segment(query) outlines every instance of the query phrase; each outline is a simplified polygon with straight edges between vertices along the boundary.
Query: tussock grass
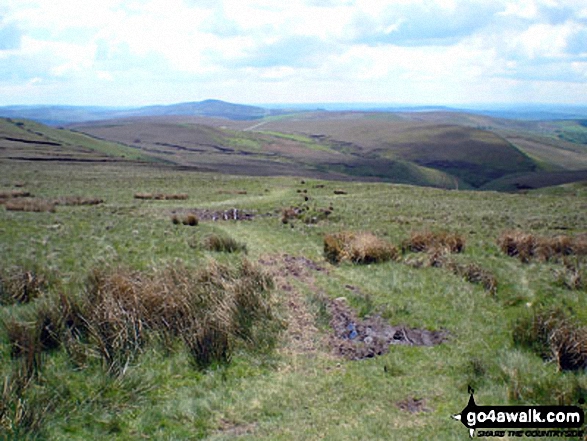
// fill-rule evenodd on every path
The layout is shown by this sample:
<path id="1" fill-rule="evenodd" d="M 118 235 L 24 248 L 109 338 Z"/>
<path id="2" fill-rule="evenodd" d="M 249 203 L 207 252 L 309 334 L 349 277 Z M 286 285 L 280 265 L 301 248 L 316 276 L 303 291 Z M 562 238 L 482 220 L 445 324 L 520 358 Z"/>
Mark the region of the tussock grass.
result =
<path id="1" fill-rule="evenodd" d="M 271 280 L 258 269 L 245 260 L 237 270 L 213 262 L 204 268 L 195 270 L 178 262 L 150 275 L 122 268 L 94 271 L 89 282 L 87 321 L 92 338 L 111 372 L 122 373 L 151 337 L 161 337 L 167 340 L 180 337 L 191 356 L 195 365 L 202 368 L 216 362 L 229 362 L 237 339 L 260 341 L 253 329 L 258 321 L 269 322 L 274 316 L 269 292 L 272 285 Z"/>
<path id="2" fill-rule="evenodd" d="M 197 226 L 199 222 L 198 217 L 194 214 L 193 214 L 189 213 L 191 214 L 186 215 L 184 219 L 182 220 L 182 224 L 185 225 L 193 226 Z"/>
<path id="3" fill-rule="evenodd" d="M 203 248 L 209 251 L 218 252 L 225 252 L 229 253 L 240 252 L 247 253 L 247 248 L 246 244 L 239 242 L 230 236 L 217 234 L 210 234 L 204 238 L 202 242 Z"/>
<path id="4" fill-rule="evenodd" d="M 444 231 L 437 232 L 427 231 L 417 231 L 411 233 L 410 238 L 405 240 L 402 244 L 402 251 L 421 252 L 425 252 L 433 250 L 441 250 L 446 253 L 460 253 L 464 250 L 466 241 L 464 237 L 457 233 L 452 233 Z"/>
<path id="5" fill-rule="evenodd" d="M 46 292 L 49 284 L 49 276 L 41 269 L 33 265 L 29 267 L 19 266 L 13 266 L 0 270 L 0 305 L 6 305 L 18 303 L 28 303 Z"/>
<path id="6" fill-rule="evenodd" d="M 346 231 L 333 234 L 327 234 L 324 238 L 324 253 L 326 258 L 332 263 L 338 263 L 342 261 L 348 261 L 359 264 L 364 264 L 382 262 L 390 260 L 395 260 L 399 257 L 399 253 L 396 247 L 390 243 L 369 232 L 360 232 L 356 233 Z"/>
<path id="7" fill-rule="evenodd" d="M 51 200 L 42 199 L 38 198 L 14 198 L 6 200 L 4 204 L 6 210 L 11 211 L 38 212 L 55 212 L 55 202 Z"/>
<path id="8" fill-rule="evenodd" d="M 587 367 L 587 327 L 579 326 L 561 309 L 544 310 L 522 318 L 517 321 L 513 331 L 514 342 L 522 346 L 530 348 L 545 360 L 555 360 L 561 371 L 582 370 Z"/>
<path id="9" fill-rule="evenodd" d="M 332 205 L 326 208 L 314 206 L 312 207 L 305 204 L 304 205 L 285 208 L 281 210 L 281 221 L 283 224 L 287 224 L 294 220 L 300 220 L 306 224 L 316 224 L 329 218 L 334 209 Z"/>
<path id="10" fill-rule="evenodd" d="M 12 372 L 5 376 L 3 381 L 0 385 L 0 433 L 3 439 L 28 439 L 28 435 L 34 434 L 38 435 L 46 419 L 48 418 L 54 407 L 52 402 L 47 396 L 31 394 L 29 390 L 32 380 L 29 376 L 24 365 L 19 364 Z"/>
<path id="11" fill-rule="evenodd" d="M 80 298 L 70 295 L 60 294 L 40 304 L 24 318 L 7 317 L 1 322 L 9 343 L 11 357 L 22 361 L 31 379 L 41 370 L 42 353 L 63 346 L 75 365 L 83 366 L 87 358 L 95 354 L 101 357 L 109 373 L 120 376 L 150 341 L 161 340 L 170 348 L 174 347 L 173 341 L 180 338 L 196 367 L 203 368 L 215 362 L 229 362 L 235 345 L 241 341 L 252 347 L 267 348 L 271 346 L 280 328 L 270 293 L 273 286 L 271 278 L 245 259 L 235 268 L 212 262 L 200 269 L 191 268 L 179 261 L 148 274 L 122 267 L 104 267 L 93 270 L 87 280 L 84 295 Z"/>
<path id="12" fill-rule="evenodd" d="M 501 250 L 509 256 L 516 257 L 521 261 L 526 263 L 533 259 L 541 261 L 547 261 L 556 260 L 566 256 L 583 256 L 587 255 L 587 239 L 581 236 L 575 237 L 560 235 L 553 237 L 539 236 L 517 230 L 502 233 L 498 239 L 497 243 Z"/>
<path id="13" fill-rule="evenodd" d="M 584 265 L 581 264 L 578 259 L 573 262 L 567 259 L 563 263 L 563 268 L 561 269 L 555 270 L 555 279 L 557 284 L 571 290 L 579 290 L 587 288 L 587 272 Z"/>
<path id="14" fill-rule="evenodd" d="M 406 258 L 405 263 L 410 266 L 415 268 L 426 267 L 431 267 L 444 268 L 456 275 L 464 278 L 467 282 L 481 285 L 485 290 L 494 295 L 497 293 L 498 282 L 496 277 L 488 270 L 476 263 L 460 263 L 448 257 L 445 250 L 440 249 L 433 249 L 426 254 L 424 258 Z"/>
<path id="15" fill-rule="evenodd" d="M 476 263 L 461 264 L 456 262 L 450 262 L 446 265 L 451 272 L 462 277 L 468 282 L 481 285 L 485 290 L 494 295 L 497 293 L 498 282 L 496 278 L 493 274 Z"/>
<path id="16" fill-rule="evenodd" d="M 135 199 L 146 200 L 186 200 L 190 197 L 186 194 L 176 194 L 154 193 L 135 193 L 134 196 Z"/>
<path id="17" fill-rule="evenodd" d="M 32 196 L 30 192 L 25 190 L 10 190 L 6 191 L 0 191 L 0 204 L 6 203 L 4 202 L 9 199 L 16 198 L 30 197 Z"/>
<path id="18" fill-rule="evenodd" d="M 199 219 L 197 215 L 193 213 L 188 213 L 188 214 L 180 218 L 177 214 L 172 215 L 171 220 L 174 225 L 178 225 L 181 224 L 189 226 L 197 226 L 199 223 Z"/>
<path id="19" fill-rule="evenodd" d="M 64 196 L 58 198 L 54 201 L 56 205 L 71 206 L 97 205 L 104 203 L 104 199 L 100 198 L 93 197 L 73 196 Z"/>

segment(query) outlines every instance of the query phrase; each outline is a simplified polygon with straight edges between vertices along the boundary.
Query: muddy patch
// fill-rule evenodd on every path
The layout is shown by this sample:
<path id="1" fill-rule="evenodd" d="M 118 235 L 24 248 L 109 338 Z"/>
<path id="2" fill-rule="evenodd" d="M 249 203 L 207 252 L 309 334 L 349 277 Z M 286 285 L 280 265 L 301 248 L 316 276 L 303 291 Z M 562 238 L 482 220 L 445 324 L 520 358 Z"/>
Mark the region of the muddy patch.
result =
<path id="1" fill-rule="evenodd" d="M 316 319 L 314 315 L 309 309 L 305 297 L 292 282 L 297 281 L 309 286 L 313 290 L 317 289 L 314 283 L 314 273 L 319 272 L 327 272 L 327 269 L 314 261 L 302 256 L 294 256 L 287 254 L 265 256 L 258 261 L 272 276 L 278 289 L 282 294 L 286 306 L 288 319 L 287 344 L 288 350 L 297 353 L 313 353 L 317 351 L 317 344 L 320 339 L 318 330 L 315 324 Z"/>
<path id="2" fill-rule="evenodd" d="M 433 331 L 424 329 L 410 328 L 402 325 L 398 326 L 389 325 L 380 316 L 360 318 L 348 305 L 346 298 L 342 297 L 328 301 L 328 309 L 332 318 L 330 322 L 333 332 L 331 344 L 337 354 L 351 360 L 358 360 L 373 357 L 387 353 L 391 345 L 432 346 L 439 344 L 447 340 L 448 334 L 445 330 Z"/>
<path id="3" fill-rule="evenodd" d="M 237 437 L 253 433 L 257 428 L 257 423 L 246 424 L 242 424 L 234 423 L 228 420 L 222 419 L 219 426 L 218 434 L 226 435 L 231 437 Z"/>
<path id="4" fill-rule="evenodd" d="M 256 216 L 256 212 L 248 210 L 244 210 L 235 208 L 230 209 L 224 210 L 194 209 L 176 209 L 171 211 L 172 215 L 191 214 L 195 214 L 200 221 L 231 221 L 229 220 L 238 221 L 252 221 Z"/>
<path id="5" fill-rule="evenodd" d="M 427 407 L 426 399 L 421 398 L 409 397 L 397 402 L 396 405 L 401 410 L 411 413 L 429 412 L 432 410 Z"/>

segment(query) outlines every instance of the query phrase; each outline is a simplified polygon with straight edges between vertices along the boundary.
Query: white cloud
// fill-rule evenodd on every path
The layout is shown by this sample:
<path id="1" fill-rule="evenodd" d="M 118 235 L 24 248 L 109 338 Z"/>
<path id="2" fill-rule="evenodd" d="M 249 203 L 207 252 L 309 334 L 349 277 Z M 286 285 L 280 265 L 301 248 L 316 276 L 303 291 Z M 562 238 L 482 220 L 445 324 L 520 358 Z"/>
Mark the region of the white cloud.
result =
<path id="1" fill-rule="evenodd" d="M 585 100 L 585 93 L 576 93 L 575 88 L 585 83 L 587 56 L 587 9 L 573 0 L 345 0 L 294 0 L 279 3 L 272 0 L 130 0 L 77 0 L 5 0 L 0 28 L 0 62 L 0 102 L 13 102 L 20 97 L 10 93 L 26 88 L 34 99 L 47 102 L 57 96 L 70 103 L 91 104 L 96 98 L 113 100 L 112 105 L 215 98 L 253 102 L 292 101 L 362 101 L 461 102 L 468 99 L 492 101 L 525 96 L 531 91 L 550 101 L 557 90 L 560 101 Z M 94 94 L 101 85 L 107 85 L 108 93 Z M 30 84 L 35 77 L 43 81 Z"/>

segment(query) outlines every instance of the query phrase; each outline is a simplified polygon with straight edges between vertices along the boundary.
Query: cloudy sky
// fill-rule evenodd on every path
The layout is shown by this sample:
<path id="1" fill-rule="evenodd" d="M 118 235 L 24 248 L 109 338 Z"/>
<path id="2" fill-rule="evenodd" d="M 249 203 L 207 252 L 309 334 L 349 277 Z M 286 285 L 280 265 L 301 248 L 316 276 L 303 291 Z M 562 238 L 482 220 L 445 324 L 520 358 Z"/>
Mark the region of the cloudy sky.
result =
<path id="1" fill-rule="evenodd" d="M 213 98 L 242 103 L 306 103 L 347 102 L 414 104 L 518 103 L 534 102 L 587 104 L 587 0 L 159 0 L 1 0 L 0 5 L 0 105 L 21 104 L 126 105 L 164 104 Z"/>

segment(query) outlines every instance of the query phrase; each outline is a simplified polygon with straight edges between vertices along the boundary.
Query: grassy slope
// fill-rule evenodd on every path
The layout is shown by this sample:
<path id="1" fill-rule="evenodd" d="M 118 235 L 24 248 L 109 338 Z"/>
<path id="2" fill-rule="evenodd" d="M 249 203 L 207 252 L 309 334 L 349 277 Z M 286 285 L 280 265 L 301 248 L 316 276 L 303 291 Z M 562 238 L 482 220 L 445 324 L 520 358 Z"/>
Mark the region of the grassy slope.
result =
<path id="1" fill-rule="evenodd" d="M 334 358 L 324 341 L 327 330 L 316 315 L 320 332 L 314 336 L 315 351 L 293 350 L 286 333 L 275 355 L 238 353 L 231 365 L 196 373 L 182 354 L 166 356 L 160 348 L 149 349 L 120 381 L 105 376 L 97 362 L 81 370 L 73 370 L 62 350 L 49 356 L 35 395 L 55 396 L 57 407 L 49 415 L 38 437 L 50 439 L 215 439 L 271 440 L 334 439 L 465 439 L 466 429 L 448 417 L 466 406 L 468 384 L 474 386 L 478 404 L 535 403 L 539 404 L 576 403 L 576 391 L 587 388 L 586 374 L 559 374 L 555 365 L 513 345 L 510 330 L 516 318 L 541 304 L 563 304 L 577 311 L 577 317 L 587 324 L 585 295 L 556 285 L 552 272 L 559 264 L 523 264 L 500 253 L 494 242 L 501 230 L 517 228 L 542 234 L 586 232 L 587 221 L 581 214 L 587 193 L 584 186 L 567 186 L 562 193 L 512 194 L 458 192 L 376 183 L 333 183 L 286 178 L 239 178 L 115 164 L 92 167 L 81 164 L 60 164 L 39 170 L 27 163 L 1 163 L 0 182 L 5 189 L 18 180 L 36 195 L 50 197 L 74 193 L 105 198 L 107 204 L 95 207 L 61 207 L 53 214 L 7 212 L 0 208 L 0 252 L 4 265 L 31 259 L 60 273 L 64 284 L 74 289 L 89 269 L 103 262 L 121 262 L 143 270 L 178 258 L 201 265 L 208 259 L 234 260 L 240 257 L 219 256 L 191 248 L 189 244 L 211 231 L 223 231 L 248 244 L 250 260 L 283 253 L 312 258 L 328 269 L 328 274 L 315 273 L 313 283 L 298 279 L 289 280 L 305 297 L 309 310 L 319 313 L 314 297 L 319 290 L 331 297 L 347 296 L 352 304 L 365 312 L 380 311 L 390 322 L 435 329 L 446 328 L 452 336 L 448 343 L 433 348 L 393 347 L 388 355 L 358 362 Z M 467 249 L 459 260 L 479 263 L 497 276 L 500 286 L 496 297 L 439 268 L 414 269 L 400 263 L 333 267 L 322 260 L 322 234 L 343 229 L 371 230 L 397 243 L 417 229 L 449 229 L 467 236 Z M 300 189 L 306 189 L 316 206 L 335 206 L 332 220 L 313 226 L 283 226 L 277 216 L 258 217 L 254 222 L 201 223 L 197 228 L 174 226 L 169 220 L 170 209 L 182 207 L 221 209 L 236 207 L 265 214 L 300 202 Z M 188 201 L 135 201 L 133 192 L 188 193 Z M 412 414 L 399 409 L 395 403 L 410 397 L 426 399 L 427 412 Z M 1 373 L 5 376 L 11 365 L 4 333 L 0 334 Z M 277 288 L 276 297 L 282 305 L 288 304 L 290 291 Z M 1 309 L 2 316 L 20 313 L 18 307 Z M 348 194 L 334 195 L 333 189 L 345 190 Z M 350 284 L 361 292 L 348 290 Z"/>
<path id="2" fill-rule="evenodd" d="M 30 157 L 45 157 L 62 155 L 66 157 L 81 157 L 89 160 L 107 157 L 121 159 L 151 161 L 153 160 L 139 151 L 117 143 L 98 140 L 83 134 L 72 132 L 68 130 L 52 128 L 36 122 L 25 120 L 14 120 L 0 119 L 0 146 L 4 147 L 4 151 L 10 154 L 26 154 Z M 7 141 L 5 137 L 32 142 L 41 142 L 38 145 L 13 141 Z M 52 143 L 47 145 L 41 143 Z"/>
<path id="3" fill-rule="evenodd" d="M 463 116 L 448 114 L 382 114 L 334 113 L 312 113 L 299 115 L 268 121 L 259 129 L 290 133 L 296 136 L 300 134 L 317 136 L 329 141 L 339 150 L 365 157 L 381 159 L 401 159 L 451 174 L 476 187 L 507 174 L 534 171 L 537 167 L 534 161 L 501 137 L 490 131 L 479 129 L 473 126 L 473 122 L 480 122 L 473 116 L 463 121 Z"/>
<path id="4" fill-rule="evenodd" d="M 340 144 L 309 136 L 287 134 L 262 130 L 266 123 L 259 127 L 260 132 L 229 129 L 218 126 L 219 120 L 210 120 L 216 126 L 204 125 L 200 117 L 192 122 L 175 118 L 163 119 L 154 118 L 92 123 L 85 125 L 75 125 L 76 129 L 104 139 L 111 139 L 122 143 L 139 147 L 148 154 L 180 164 L 203 167 L 225 173 L 272 175 L 300 175 L 337 179 L 360 178 L 452 188 L 457 180 L 443 172 L 391 156 L 363 156 L 354 151 L 341 151 Z M 467 183 L 461 183 L 465 188 Z"/>

